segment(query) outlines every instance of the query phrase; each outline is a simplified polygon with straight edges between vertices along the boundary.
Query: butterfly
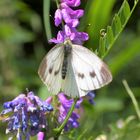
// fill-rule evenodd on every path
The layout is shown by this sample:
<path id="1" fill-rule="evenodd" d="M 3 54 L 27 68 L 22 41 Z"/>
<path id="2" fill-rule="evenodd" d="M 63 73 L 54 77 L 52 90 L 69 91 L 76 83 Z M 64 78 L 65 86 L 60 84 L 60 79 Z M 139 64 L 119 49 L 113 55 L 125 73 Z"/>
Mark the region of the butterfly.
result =
<path id="1" fill-rule="evenodd" d="M 91 51 L 88 49 L 80 45 L 74 44 L 69 40 L 66 40 L 64 43 L 55 45 L 47 54 L 42 61 L 39 67 L 38 73 L 40 77 L 44 83 L 47 87 L 49 92 L 55 95 L 57 95 L 60 91 L 64 91 L 65 95 L 75 98 L 76 97 L 80 97 L 84 96 L 89 93 L 88 92 L 93 90 L 98 89 L 106 85 L 112 81 L 112 76 L 106 64 L 97 56 Z"/>

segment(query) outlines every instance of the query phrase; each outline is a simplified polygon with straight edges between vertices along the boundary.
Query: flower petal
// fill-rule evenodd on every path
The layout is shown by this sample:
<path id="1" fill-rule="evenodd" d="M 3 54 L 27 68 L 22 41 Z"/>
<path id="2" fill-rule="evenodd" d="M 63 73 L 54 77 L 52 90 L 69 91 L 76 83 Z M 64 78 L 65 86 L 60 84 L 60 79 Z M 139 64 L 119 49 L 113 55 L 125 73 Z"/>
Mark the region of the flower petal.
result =
<path id="1" fill-rule="evenodd" d="M 80 0 L 61 0 L 61 2 L 63 2 L 67 4 L 68 6 L 75 7 L 79 6 L 81 4 Z"/>
<path id="2" fill-rule="evenodd" d="M 55 20 L 55 25 L 58 27 L 62 21 L 62 17 L 61 10 L 59 9 L 57 9 L 55 13 L 55 18 L 54 16 Z"/>

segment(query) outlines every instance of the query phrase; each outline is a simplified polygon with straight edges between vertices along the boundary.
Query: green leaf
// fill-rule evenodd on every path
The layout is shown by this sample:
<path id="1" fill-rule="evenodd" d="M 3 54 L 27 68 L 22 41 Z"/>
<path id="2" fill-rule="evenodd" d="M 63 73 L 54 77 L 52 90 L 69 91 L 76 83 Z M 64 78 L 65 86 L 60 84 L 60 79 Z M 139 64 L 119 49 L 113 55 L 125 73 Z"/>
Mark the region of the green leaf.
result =
<path id="1" fill-rule="evenodd" d="M 106 46 L 107 44 L 106 48 L 107 49 L 108 49 L 107 46 L 108 47 L 110 42 L 113 42 L 114 38 L 113 32 L 111 26 L 108 26 L 107 29 L 107 34 L 106 39 L 107 37 L 106 42 Z"/>
<path id="2" fill-rule="evenodd" d="M 118 15 L 116 13 L 113 19 L 112 26 L 114 36 L 115 36 L 120 33 L 118 32 L 120 31 L 122 27 L 120 19 Z"/>
<path id="3" fill-rule="evenodd" d="M 43 9 L 44 23 L 46 34 L 48 40 L 50 40 L 52 37 L 51 29 L 50 20 L 50 0 L 44 0 L 43 3 L 43 7 L 44 5 Z"/>
<path id="4" fill-rule="evenodd" d="M 105 49 L 106 48 L 107 48 L 105 52 L 104 53 L 103 55 L 103 53 L 99 53 L 99 56 L 103 58 L 104 57 L 105 57 L 117 39 L 123 30 L 128 21 L 132 14 L 139 0 L 135 0 L 132 9 L 130 9 L 129 3 L 125 0 L 124 1 L 118 13 L 116 14 L 115 15 L 112 21 L 112 22 L 111 26 L 108 26 L 107 28 L 107 32 L 105 37 L 104 37 L 105 38 L 107 38 L 102 41 L 102 42 L 100 41 L 100 43 L 102 43 L 98 46 L 102 46 L 102 51 L 104 47 L 104 51 Z M 101 40 L 101 38 L 104 38 L 102 37 L 101 35 L 100 39 Z"/>
<path id="5" fill-rule="evenodd" d="M 105 41 L 103 41 L 107 38 L 102 38 L 104 37 L 100 38 L 100 41 L 99 52 L 98 52 L 101 57 L 105 52 L 105 46 L 104 48 L 105 44 L 104 45 Z"/>
<path id="6" fill-rule="evenodd" d="M 130 7 L 127 1 L 125 1 L 124 4 L 124 8 L 121 8 L 119 12 L 118 13 L 119 16 L 121 20 L 122 24 L 126 23 L 125 22 L 125 19 L 127 19 L 127 15 L 129 15 L 131 11 L 130 12 Z"/>

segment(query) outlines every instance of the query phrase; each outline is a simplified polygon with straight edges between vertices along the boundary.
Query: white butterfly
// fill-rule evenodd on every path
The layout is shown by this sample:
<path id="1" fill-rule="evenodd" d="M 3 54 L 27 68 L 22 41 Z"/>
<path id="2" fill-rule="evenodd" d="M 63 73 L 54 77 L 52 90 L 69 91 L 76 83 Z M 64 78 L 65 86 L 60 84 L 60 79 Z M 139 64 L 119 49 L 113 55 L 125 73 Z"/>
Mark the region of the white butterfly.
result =
<path id="1" fill-rule="evenodd" d="M 85 96 L 89 91 L 97 89 L 102 87 L 112 81 L 112 76 L 106 64 L 92 52 L 88 49 L 79 45 L 73 44 L 68 40 L 63 44 L 59 44 L 53 47 L 44 58 L 41 63 L 38 72 L 40 77 L 45 84 L 48 88 L 49 92 L 56 95 L 57 94 L 61 91 L 62 91 L 68 96 L 74 97 L 78 97 Z"/>

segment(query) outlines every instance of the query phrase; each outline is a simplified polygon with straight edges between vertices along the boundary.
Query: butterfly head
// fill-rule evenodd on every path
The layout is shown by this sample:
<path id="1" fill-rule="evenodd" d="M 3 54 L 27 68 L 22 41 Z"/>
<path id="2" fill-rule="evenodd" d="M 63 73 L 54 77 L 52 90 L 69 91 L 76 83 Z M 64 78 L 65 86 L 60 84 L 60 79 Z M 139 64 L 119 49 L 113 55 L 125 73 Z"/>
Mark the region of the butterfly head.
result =
<path id="1" fill-rule="evenodd" d="M 64 43 L 64 55 L 66 55 L 66 56 L 71 53 L 72 47 L 72 42 L 68 39 L 66 39 Z"/>
<path id="2" fill-rule="evenodd" d="M 64 45 L 68 45 L 72 46 L 72 43 L 70 39 L 68 37 L 66 40 L 65 38 Z"/>

